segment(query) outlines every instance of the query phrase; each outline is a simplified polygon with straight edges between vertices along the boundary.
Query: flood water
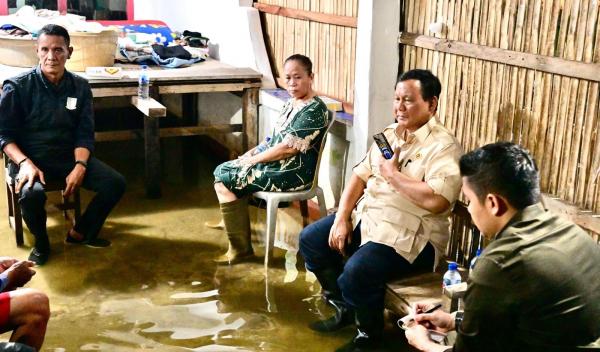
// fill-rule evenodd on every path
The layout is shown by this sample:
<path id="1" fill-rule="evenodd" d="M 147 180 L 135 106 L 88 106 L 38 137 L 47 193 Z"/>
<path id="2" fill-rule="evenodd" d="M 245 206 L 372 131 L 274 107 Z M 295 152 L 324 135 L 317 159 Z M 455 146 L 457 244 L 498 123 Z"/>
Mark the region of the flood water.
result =
<path id="1" fill-rule="evenodd" d="M 312 275 L 306 274 L 301 259 L 294 265 L 294 256 L 278 249 L 267 273 L 263 265 L 264 248 L 256 235 L 253 239 L 257 259 L 252 262 L 230 266 L 218 266 L 211 260 L 226 249 L 226 239 L 223 231 L 206 228 L 203 222 L 219 219 L 218 204 L 212 188 L 212 171 L 217 162 L 201 156 L 191 180 L 177 170 L 181 163 L 179 143 L 163 144 L 164 171 L 163 198 L 153 200 L 145 198 L 143 178 L 144 170 L 142 143 L 122 143 L 98 144 L 98 156 L 124 174 L 129 181 L 127 193 L 108 220 L 100 236 L 112 241 L 111 248 L 97 249 L 62 243 L 69 226 L 58 212 L 50 212 L 48 223 L 52 251 L 49 263 L 37 269 L 37 274 L 27 286 L 40 289 L 49 294 L 52 313 L 43 347 L 43 351 L 168 351 L 333 351 L 354 337 L 354 329 L 350 327 L 331 335 L 324 335 L 313 332 L 306 326 L 310 322 L 332 313 L 319 298 L 320 287 Z M 7 221 L 0 221 L 0 230 L 5 236 L 0 245 L 0 254 L 25 259 L 30 251 L 27 232 L 25 246 L 17 248 Z M 401 332 L 392 329 L 387 334 L 386 345 L 389 351 L 408 351 Z M 252 209 L 253 226 L 259 229 L 264 220 L 264 210 Z M 6 214 L 5 194 L 0 194 L 0 213 Z M 299 231 L 301 227 L 299 220 L 290 224 L 288 230 Z M 285 209 L 291 218 L 300 216 L 298 209 Z M 91 195 L 83 193 L 84 205 Z M 10 335 L 2 334 L 1 338 L 6 341 Z M 50 194 L 50 200 L 56 200 L 56 194 Z"/>

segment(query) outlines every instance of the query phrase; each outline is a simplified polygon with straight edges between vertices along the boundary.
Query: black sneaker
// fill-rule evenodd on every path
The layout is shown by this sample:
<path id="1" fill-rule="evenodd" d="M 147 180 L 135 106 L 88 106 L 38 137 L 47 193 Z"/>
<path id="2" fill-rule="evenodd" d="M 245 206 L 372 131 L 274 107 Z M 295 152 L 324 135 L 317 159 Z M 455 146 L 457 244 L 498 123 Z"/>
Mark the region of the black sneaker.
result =
<path id="1" fill-rule="evenodd" d="M 49 251 L 45 252 L 42 252 L 38 250 L 38 249 L 34 247 L 31 252 L 28 258 L 28 260 L 29 260 L 40 266 L 45 264 L 47 261 L 49 257 Z"/>
<path id="2" fill-rule="evenodd" d="M 103 248 L 111 246 L 111 242 L 109 240 L 101 238 L 95 238 L 85 242 L 85 244 L 87 247 L 96 248 Z"/>

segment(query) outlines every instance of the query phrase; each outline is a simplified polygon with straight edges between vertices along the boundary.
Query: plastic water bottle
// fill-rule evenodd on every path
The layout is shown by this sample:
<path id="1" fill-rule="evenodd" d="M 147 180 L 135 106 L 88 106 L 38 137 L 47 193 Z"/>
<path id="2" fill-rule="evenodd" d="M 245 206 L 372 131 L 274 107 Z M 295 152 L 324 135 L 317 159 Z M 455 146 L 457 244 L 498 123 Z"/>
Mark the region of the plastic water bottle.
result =
<path id="1" fill-rule="evenodd" d="M 148 99 L 149 97 L 149 88 L 150 80 L 148 74 L 148 66 L 146 65 L 142 65 L 142 70 L 139 76 L 138 83 L 139 84 L 138 89 L 138 98 L 141 99 Z"/>
<path id="2" fill-rule="evenodd" d="M 470 262 L 469 271 L 469 275 L 470 275 L 474 268 L 476 262 L 481 253 L 481 249 L 477 249 L 475 257 L 472 258 Z"/>
<path id="3" fill-rule="evenodd" d="M 451 261 L 448 265 L 448 270 L 443 276 L 443 289 L 447 286 L 461 283 L 461 278 L 460 274 L 457 270 L 457 263 Z"/>
<path id="4" fill-rule="evenodd" d="M 270 142 L 271 138 L 272 137 L 267 136 L 265 139 L 265 141 L 258 145 L 256 151 L 257 149 L 257 153 L 260 153 L 268 149 L 268 143 Z"/>

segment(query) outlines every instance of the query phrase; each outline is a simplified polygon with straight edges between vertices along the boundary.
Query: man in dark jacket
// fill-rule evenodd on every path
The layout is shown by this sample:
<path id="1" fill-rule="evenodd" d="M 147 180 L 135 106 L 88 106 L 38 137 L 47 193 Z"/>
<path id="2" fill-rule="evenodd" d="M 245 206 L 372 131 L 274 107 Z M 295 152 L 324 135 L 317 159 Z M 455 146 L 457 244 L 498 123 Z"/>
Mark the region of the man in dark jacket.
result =
<path id="1" fill-rule="evenodd" d="M 487 145 L 462 156 L 460 163 L 464 194 L 469 201 L 468 209 L 476 226 L 492 241 L 482 253 L 469 277 L 463 312 L 447 313 L 440 311 L 428 314 L 416 314 L 415 321 L 420 322 L 407 330 L 406 335 L 412 345 L 423 351 L 559 351 L 586 350 L 600 335 L 600 247 L 582 230 L 571 222 L 547 212 L 540 202 L 539 174 L 535 164 L 527 151 L 515 144 L 504 142 Z M 429 340 L 427 328 L 443 331 L 457 330 L 457 339 L 453 347 L 441 346 Z M 429 305 L 416 304 L 417 313 L 427 310 Z"/>
<path id="2" fill-rule="evenodd" d="M 86 80 L 65 70 L 65 64 L 73 50 L 68 32 L 58 25 L 47 25 L 40 30 L 37 43 L 37 52 L 40 62 L 38 66 L 29 71 L 5 81 L 0 102 L 0 148 L 12 161 L 10 172 L 17 180 L 16 188 L 24 219 L 36 242 L 29 259 L 40 266 L 47 261 L 50 249 L 46 227 L 46 213 L 44 207 L 46 197 L 44 188 L 46 181 L 65 182 L 64 195 L 71 195 L 80 185 L 97 193 L 77 223 L 67 234 L 66 241 L 96 247 L 107 247 L 111 242 L 97 238 L 98 234 L 107 216 L 125 191 L 125 181 L 122 175 L 92 156 L 94 148 L 94 123 L 91 88 Z"/>

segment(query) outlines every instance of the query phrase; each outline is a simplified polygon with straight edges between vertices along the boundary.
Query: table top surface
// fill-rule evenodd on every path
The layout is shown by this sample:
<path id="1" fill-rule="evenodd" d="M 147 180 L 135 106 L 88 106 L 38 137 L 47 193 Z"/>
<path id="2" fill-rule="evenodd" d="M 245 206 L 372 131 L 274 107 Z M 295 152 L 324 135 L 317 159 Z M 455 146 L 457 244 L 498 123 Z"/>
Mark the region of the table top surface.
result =
<path id="1" fill-rule="evenodd" d="M 194 64 L 188 67 L 184 67 L 172 69 L 154 66 L 150 66 L 148 72 L 151 81 L 158 83 L 172 84 L 183 83 L 194 83 L 228 81 L 247 81 L 260 82 L 262 75 L 258 72 L 249 68 L 241 68 L 232 66 L 213 59 L 208 59 L 206 61 Z M 76 74 L 88 79 L 92 87 L 110 85 L 137 85 L 138 76 L 141 71 L 141 66 L 134 64 L 116 64 L 113 66 L 122 68 L 124 75 L 122 79 L 91 79 L 83 72 L 73 72 Z M 0 65 L 0 82 L 6 79 L 27 71 L 32 68 L 17 67 L 4 65 Z"/>

